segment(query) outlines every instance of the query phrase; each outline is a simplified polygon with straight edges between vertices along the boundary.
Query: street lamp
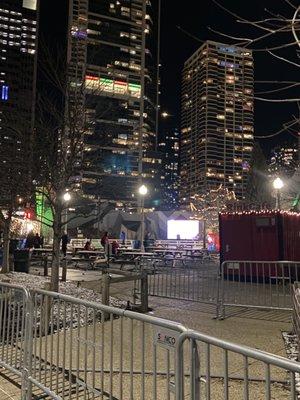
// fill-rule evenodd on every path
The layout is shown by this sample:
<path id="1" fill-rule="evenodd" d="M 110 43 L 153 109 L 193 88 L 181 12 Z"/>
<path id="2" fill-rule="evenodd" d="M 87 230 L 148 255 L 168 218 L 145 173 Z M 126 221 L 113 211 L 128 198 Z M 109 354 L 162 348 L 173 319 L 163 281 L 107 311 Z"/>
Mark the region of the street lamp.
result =
<path id="1" fill-rule="evenodd" d="M 145 250 L 144 247 L 144 235 L 145 227 L 144 208 L 144 199 L 148 192 L 148 188 L 144 185 L 141 185 L 138 191 L 141 197 L 141 239 L 140 237 L 141 245 L 141 250 L 142 252 Z"/>
<path id="2" fill-rule="evenodd" d="M 284 186 L 284 183 L 281 178 L 277 177 L 273 182 L 273 186 L 276 191 L 276 209 L 280 209 L 281 205 L 280 204 L 280 200 L 281 190 Z"/>
<path id="3" fill-rule="evenodd" d="M 71 200 L 71 196 L 69 192 L 66 192 L 63 197 L 65 202 L 69 202 Z"/>
<path id="4" fill-rule="evenodd" d="M 63 221 L 65 224 L 65 230 L 67 234 L 68 226 L 68 204 L 66 204 L 66 206 L 64 216 L 64 221 Z M 66 192 L 63 196 L 63 198 L 65 202 L 66 203 L 67 203 L 71 200 L 71 196 L 69 192 Z"/>

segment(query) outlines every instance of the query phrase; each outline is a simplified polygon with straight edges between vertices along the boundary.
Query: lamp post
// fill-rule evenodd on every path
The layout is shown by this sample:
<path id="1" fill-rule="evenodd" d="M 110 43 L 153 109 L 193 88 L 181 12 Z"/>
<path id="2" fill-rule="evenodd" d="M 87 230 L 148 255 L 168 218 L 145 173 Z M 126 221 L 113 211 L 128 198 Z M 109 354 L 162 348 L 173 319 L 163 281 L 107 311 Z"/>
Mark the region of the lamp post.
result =
<path id="1" fill-rule="evenodd" d="M 144 208 L 144 199 L 148 192 L 148 188 L 144 185 L 141 185 L 138 190 L 141 197 L 141 235 L 140 239 L 141 243 L 141 250 L 143 253 L 144 249 L 144 235 L 145 227 Z"/>
<path id="2" fill-rule="evenodd" d="M 280 209 L 281 207 L 280 201 L 281 191 L 282 187 L 283 189 L 284 184 L 281 178 L 277 177 L 273 182 L 273 186 L 276 191 L 276 209 Z"/>
<path id="3" fill-rule="evenodd" d="M 64 221 L 63 221 L 65 224 L 65 230 L 67 234 L 68 226 L 68 222 L 67 224 L 68 218 L 68 203 L 71 199 L 71 196 L 69 192 L 66 192 L 63 196 L 64 201 L 66 204 L 66 206 L 64 216 Z"/>

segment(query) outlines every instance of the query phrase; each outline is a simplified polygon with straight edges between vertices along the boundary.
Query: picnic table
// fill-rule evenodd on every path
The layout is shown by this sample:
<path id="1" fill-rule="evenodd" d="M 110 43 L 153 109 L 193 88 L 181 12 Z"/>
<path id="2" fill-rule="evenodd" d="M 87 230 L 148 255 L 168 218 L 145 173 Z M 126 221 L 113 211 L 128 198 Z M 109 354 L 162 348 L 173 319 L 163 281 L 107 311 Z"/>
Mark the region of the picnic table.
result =
<path id="1" fill-rule="evenodd" d="M 104 249 L 99 249 L 101 250 L 81 250 L 76 253 L 79 255 L 88 256 L 90 257 L 100 255 L 104 255 L 105 253 Z"/>
<path id="2" fill-rule="evenodd" d="M 75 262 L 75 268 L 76 266 L 77 268 L 80 263 L 87 263 L 87 268 L 89 267 L 93 269 L 94 268 L 98 265 L 103 264 L 108 262 L 105 253 L 104 249 L 100 249 L 102 250 L 81 250 L 77 252 L 75 256 L 72 257 L 72 262 Z"/>
<path id="3" fill-rule="evenodd" d="M 51 248 L 33 248 L 32 250 L 32 254 L 49 254 L 53 252 L 53 249 Z"/>
<path id="4" fill-rule="evenodd" d="M 125 251 L 122 249 L 118 249 L 118 251 L 115 256 L 114 261 L 114 262 L 122 264 L 121 265 L 121 270 L 125 264 L 134 264 L 136 268 L 140 264 L 142 259 L 147 257 L 151 257 L 155 254 L 154 253 L 148 252 L 142 252 L 141 250 L 137 250 Z"/>

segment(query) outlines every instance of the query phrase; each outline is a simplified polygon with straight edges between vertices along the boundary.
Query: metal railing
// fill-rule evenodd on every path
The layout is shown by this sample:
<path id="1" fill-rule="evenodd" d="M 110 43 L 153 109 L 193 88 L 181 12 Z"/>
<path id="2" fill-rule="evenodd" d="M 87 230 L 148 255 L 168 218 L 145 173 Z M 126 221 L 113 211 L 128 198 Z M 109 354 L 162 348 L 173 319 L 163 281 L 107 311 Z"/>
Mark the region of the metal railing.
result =
<path id="1" fill-rule="evenodd" d="M 292 300 L 293 302 L 293 330 L 295 334 L 297 337 L 297 347 L 298 345 L 297 351 L 298 355 L 298 359 L 299 361 L 300 343 L 300 286 L 299 282 L 295 282 L 293 286 Z"/>
<path id="2" fill-rule="evenodd" d="M 296 389 L 296 374 L 299 375 L 300 369 L 300 364 L 281 357 L 226 341 L 217 339 L 194 331 L 187 331 L 180 336 L 177 345 L 176 357 L 177 361 L 176 376 L 178 380 L 178 391 L 176 395 L 176 400 L 188 399 L 192 400 L 201 399 L 209 400 L 218 399 L 235 399 L 254 400 L 289 399 L 296 400 L 297 396 Z"/>
<path id="3" fill-rule="evenodd" d="M 193 265 L 185 264 L 173 267 L 157 267 L 150 269 L 148 267 L 148 292 L 149 296 L 153 296 L 198 302 L 213 304 L 217 304 L 219 266 L 215 263 Z M 135 291 L 139 294 L 141 294 L 141 290 L 138 284 Z"/>
<path id="4" fill-rule="evenodd" d="M 225 308 L 229 306 L 249 308 L 258 308 L 272 310 L 292 310 L 292 283 L 300 278 L 300 262 L 282 261 L 226 261 L 222 263 L 220 273 L 218 284 L 217 318 L 225 318 Z"/>
<path id="5" fill-rule="evenodd" d="M 300 365 L 286 359 L 190 331 L 180 324 L 154 317 L 102 305 L 43 290 L 34 290 L 29 293 L 24 289 L 1 283 L 0 310 L 1 326 L 0 337 L 1 343 L 0 364 L 16 375 L 22 388 L 22 400 L 45 397 L 57 400 L 121 399 L 159 399 L 176 400 L 204 398 L 208 400 L 217 399 L 242 398 L 239 394 L 242 386 L 244 391 L 244 399 L 262 399 L 257 395 L 258 387 L 252 388 L 253 383 L 266 389 L 265 399 L 270 400 L 277 389 L 278 396 L 273 398 L 295 398 L 295 372 L 300 373 Z M 252 366 L 257 363 L 263 363 L 264 374 Z M 279 368 L 281 373 L 274 373 L 273 368 Z M 289 371 L 290 379 L 286 375 L 285 370 Z M 201 390 L 205 393 L 204 397 L 200 397 Z M 221 362 L 221 353 L 225 360 Z"/>
<path id="6" fill-rule="evenodd" d="M 22 399 L 28 399 L 25 397 L 28 389 L 28 376 L 31 366 L 31 359 L 29 355 L 28 348 L 30 340 L 30 324 L 29 322 L 31 317 L 30 312 L 30 297 L 28 291 L 23 288 L 9 284 L 1 283 L 0 288 L 0 341 L 1 345 L 0 352 L 0 365 L 14 374 L 21 379 Z"/>

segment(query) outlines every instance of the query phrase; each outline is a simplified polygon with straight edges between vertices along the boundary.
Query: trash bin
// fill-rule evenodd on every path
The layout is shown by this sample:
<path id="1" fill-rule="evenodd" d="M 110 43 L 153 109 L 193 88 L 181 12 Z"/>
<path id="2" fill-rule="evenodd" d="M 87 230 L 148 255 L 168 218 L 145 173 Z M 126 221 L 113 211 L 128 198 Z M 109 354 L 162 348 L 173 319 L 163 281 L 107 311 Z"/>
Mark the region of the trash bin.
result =
<path id="1" fill-rule="evenodd" d="M 14 253 L 14 271 L 16 272 L 20 272 L 29 273 L 30 259 L 30 250 L 28 249 L 24 249 L 20 250 L 15 250 Z"/>

